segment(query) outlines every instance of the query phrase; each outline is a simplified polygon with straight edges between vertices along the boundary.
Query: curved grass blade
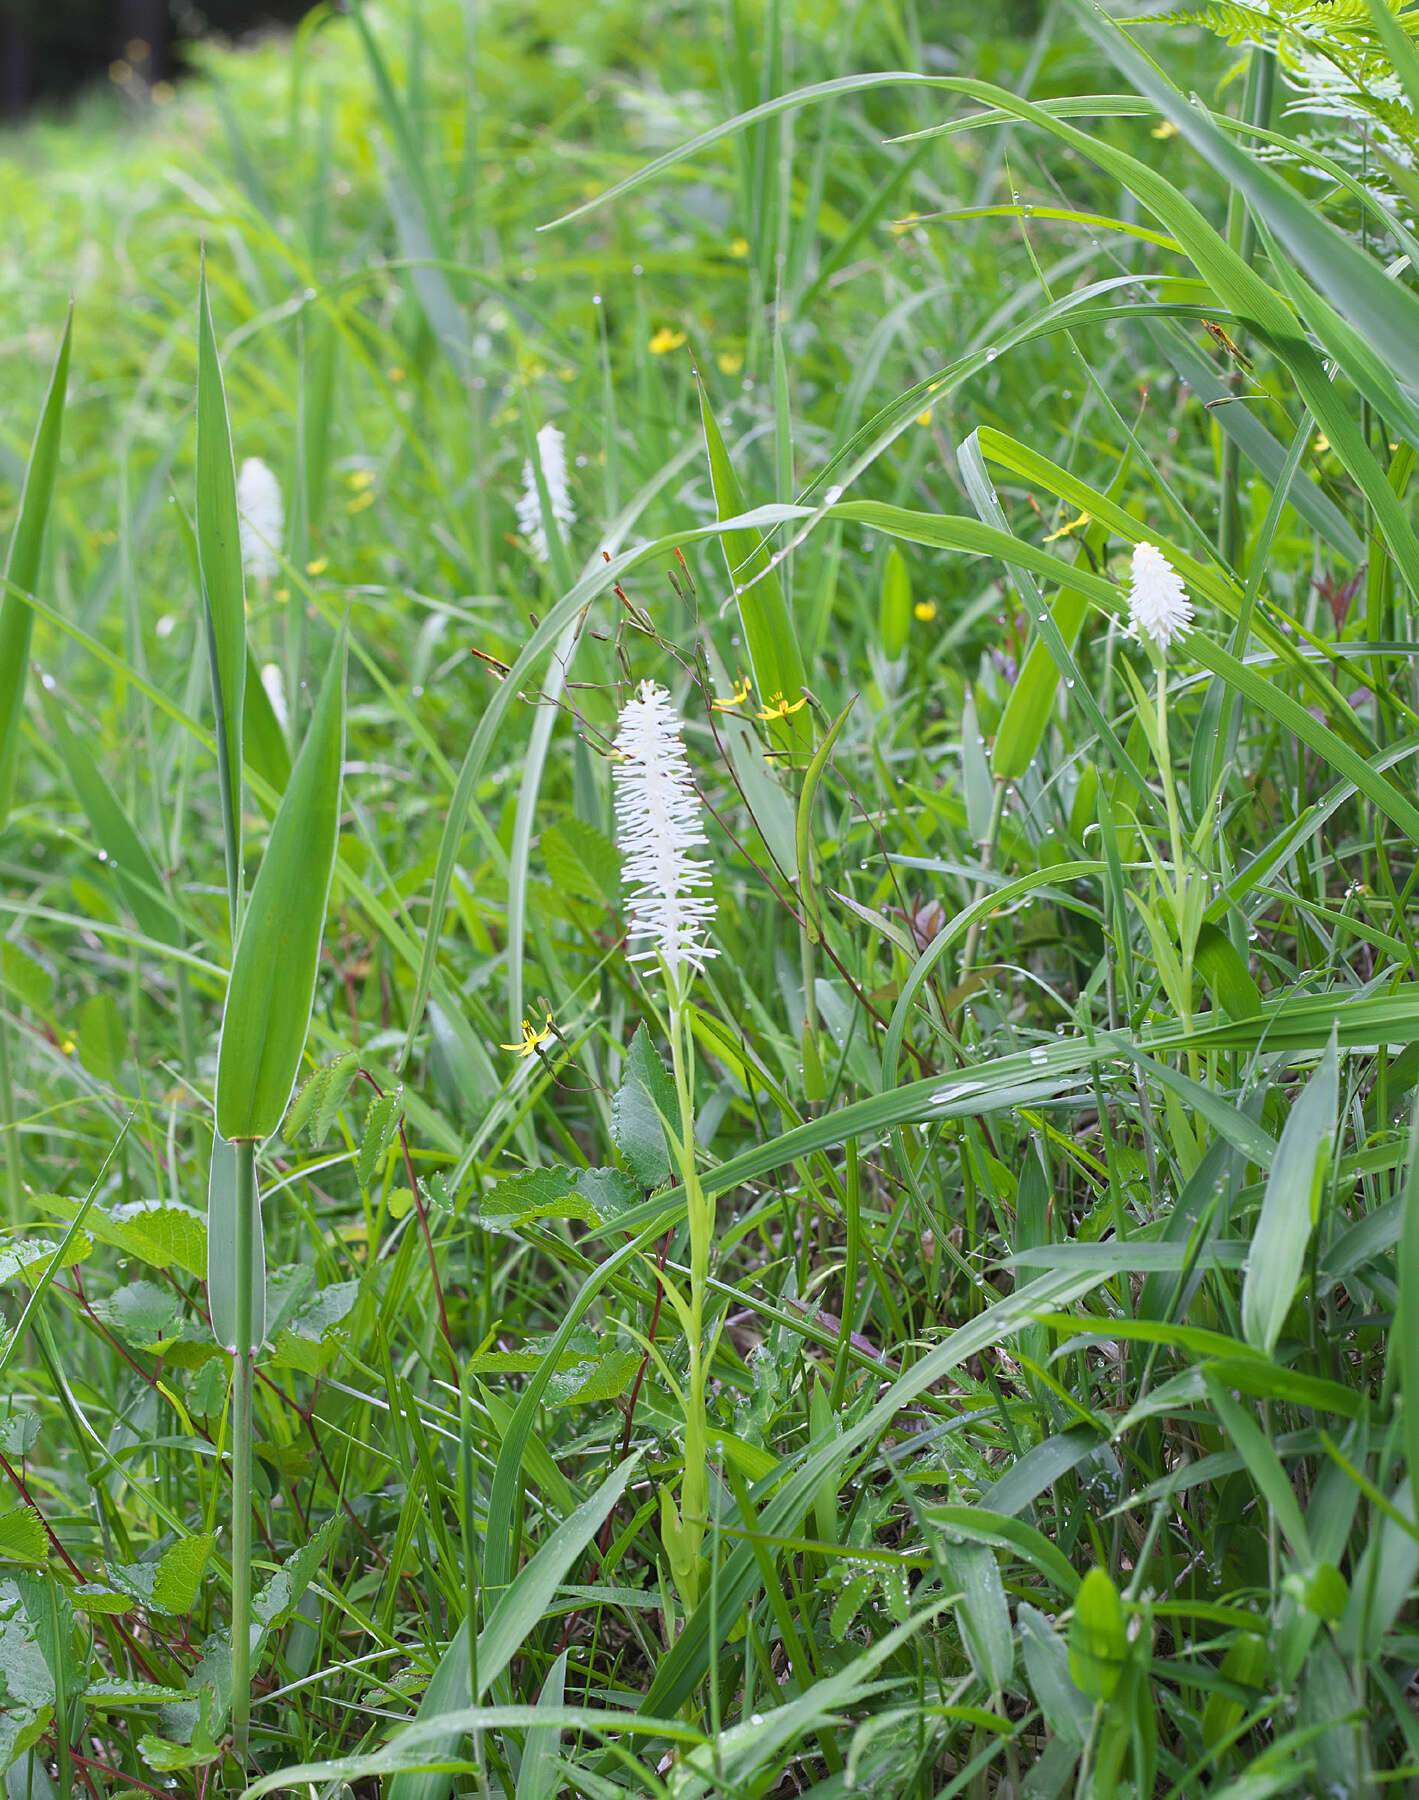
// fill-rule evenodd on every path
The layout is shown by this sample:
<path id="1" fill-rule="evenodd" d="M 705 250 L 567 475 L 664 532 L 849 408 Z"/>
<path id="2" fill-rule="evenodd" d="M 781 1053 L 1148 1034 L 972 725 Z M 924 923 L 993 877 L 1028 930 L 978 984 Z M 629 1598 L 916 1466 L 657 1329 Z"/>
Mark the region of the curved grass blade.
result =
<path id="1" fill-rule="evenodd" d="M 1339 1100 L 1338 1042 L 1333 1032 L 1317 1071 L 1287 1117 L 1270 1170 L 1242 1290 L 1240 1323 L 1247 1342 L 1271 1354 L 1296 1291 L 1315 1221 L 1316 1199 L 1328 1169 Z"/>
<path id="2" fill-rule="evenodd" d="M 240 544 L 235 471 L 224 385 L 211 314 L 204 259 L 200 276 L 196 456 L 196 539 L 212 681 L 232 932 L 235 941 L 240 920 L 242 731 L 247 660 L 244 583 Z"/>
<path id="3" fill-rule="evenodd" d="M 0 601 L 0 830 L 5 825 L 12 799 L 20 726 L 34 614 L 24 595 L 33 589 L 38 578 L 42 546 L 58 462 L 70 356 L 73 314 L 70 310 L 32 448 L 5 567 L 7 587 Z"/>
<path id="4" fill-rule="evenodd" d="M 216 1086 L 217 1130 L 227 1140 L 257 1141 L 273 1133 L 286 1109 L 308 1032 L 326 907 L 335 863 L 344 736 L 345 637 L 342 633 L 333 651 L 307 734 L 277 813 L 243 921 L 232 968 L 218 1054 Z"/>

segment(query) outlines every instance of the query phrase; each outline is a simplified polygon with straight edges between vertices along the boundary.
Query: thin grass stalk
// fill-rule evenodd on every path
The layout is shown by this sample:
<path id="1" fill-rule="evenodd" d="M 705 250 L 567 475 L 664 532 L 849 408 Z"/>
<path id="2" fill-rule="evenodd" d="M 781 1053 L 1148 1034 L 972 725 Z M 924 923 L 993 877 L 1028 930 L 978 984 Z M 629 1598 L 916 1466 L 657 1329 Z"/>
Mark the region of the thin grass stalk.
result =
<path id="1" fill-rule="evenodd" d="M 1218 523 L 1218 553 L 1225 566 L 1234 569 L 1242 544 L 1241 501 L 1241 452 L 1236 438 L 1224 434 L 1222 447 Z M 1275 85 L 1276 59 L 1274 51 L 1255 46 L 1249 61 L 1242 116 L 1251 124 L 1266 127 L 1270 125 Z M 1229 194 L 1226 235 L 1229 244 L 1243 261 L 1250 264 L 1256 243 L 1255 226 L 1243 195 L 1234 187 Z"/>
<path id="2" fill-rule="evenodd" d="M 11 1226 L 17 1230 L 23 1225 L 24 1189 L 21 1167 L 21 1150 L 11 1074 L 8 1012 L 0 1005 L 0 1142 L 3 1142 L 7 1217 Z"/>
<path id="3" fill-rule="evenodd" d="M 690 1286 L 688 1340 L 689 1359 L 684 1460 L 680 1510 L 683 1523 L 690 1538 L 692 1558 L 697 1559 L 708 1521 L 707 1419 L 706 1410 L 707 1361 L 704 1350 L 704 1304 L 708 1283 L 710 1243 L 713 1229 L 714 1203 L 706 1200 L 695 1165 L 692 1052 L 682 998 L 672 998 L 670 1017 L 672 1071 L 680 1115 L 680 1160 L 690 1241 Z M 697 1593 L 683 1596 L 690 1608 L 699 1602 Z M 673 978 L 666 981 L 675 995 Z"/>
<path id="4" fill-rule="evenodd" d="M 233 1409 L 232 1562 L 232 1730 L 234 1754 L 244 1763 L 248 1748 L 250 1708 L 250 1660 L 254 1353 L 252 1344 L 253 1214 L 255 1203 L 255 1141 L 245 1139 L 237 1143 L 235 1321 Z"/>

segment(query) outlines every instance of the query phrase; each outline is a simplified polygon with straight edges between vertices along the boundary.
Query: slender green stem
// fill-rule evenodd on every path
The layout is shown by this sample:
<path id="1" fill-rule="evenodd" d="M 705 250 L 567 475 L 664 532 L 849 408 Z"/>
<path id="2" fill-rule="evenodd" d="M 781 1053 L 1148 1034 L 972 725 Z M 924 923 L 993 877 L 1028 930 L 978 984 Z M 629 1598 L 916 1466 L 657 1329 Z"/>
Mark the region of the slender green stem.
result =
<path id="1" fill-rule="evenodd" d="M 1004 781 L 996 779 L 992 807 L 985 841 L 980 847 L 982 852 L 981 869 L 988 872 L 993 866 L 1003 818 L 1006 787 Z M 984 921 L 982 917 L 973 921 L 968 930 L 961 954 L 960 979 L 963 983 L 973 966 Z M 977 883 L 972 905 L 979 904 L 988 891 L 988 884 L 983 880 Z"/>
<path id="2" fill-rule="evenodd" d="M 856 1137 L 846 1140 L 846 1197 L 845 1212 L 847 1239 L 840 1323 L 829 1402 L 831 1412 L 836 1416 L 843 1405 L 849 1361 L 849 1350 L 855 1319 L 861 1232 L 860 1203 L 861 1195 L 858 1144 Z"/>
<path id="3" fill-rule="evenodd" d="M 243 1761 L 247 1753 L 250 1709 L 250 1663 L 254 1350 L 252 1344 L 252 1297 L 254 1246 L 252 1224 L 256 1200 L 254 1140 L 237 1142 L 234 1392 L 233 1397 L 232 1575 L 232 1729 L 235 1754 Z"/>
<path id="4" fill-rule="evenodd" d="M 691 1052 L 682 998 L 672 997 L 670 1020 L 672 1064 L 680 1116 L 681 1177 L 685 1189 L 690 1241 L 689 1359 L 684 1466 L 680 1507 L 681 1518 L 697 1554 L 708 1520 L 707 1428 L 706 1409 L 707 1368 L 704 1353 L 704 1305 L 708 1284 L 709 1257 L 713 1223 L 713 1203 L 705 1200 L 695 1164 L 693 1100 L 690 1073 Z"/>
<path id="5" fill-rule="evenodd" d="M 16 1119 L 10 1062 L 8 1014 L 0 1007 L 0 1140 L 3 1144 L 7 1219 L 11 1226 L 17 1229 L 22 1226 L 24 1215 L 24 1191 L 21 1166 L 21 1143 Z"/>

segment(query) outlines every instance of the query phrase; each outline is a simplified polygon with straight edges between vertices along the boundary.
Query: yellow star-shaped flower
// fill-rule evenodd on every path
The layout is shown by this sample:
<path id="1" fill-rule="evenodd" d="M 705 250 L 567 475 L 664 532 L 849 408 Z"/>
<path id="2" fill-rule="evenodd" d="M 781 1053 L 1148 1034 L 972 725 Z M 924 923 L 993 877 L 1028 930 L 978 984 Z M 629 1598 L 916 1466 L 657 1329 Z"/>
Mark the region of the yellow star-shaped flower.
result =
<path id="1" fill-rule="evenodd" d="M 677 331 L 668 326 L 662 326 L 650 337 L 648 348 L 652 355 L 664 355 L 682 346 L 686 341 L 686 334 L 682 331 Z"/>
<path id="2" fill-rule="evenodd" d="M 520 1043 L 499 1045 L 502 1049 L 514 1052 L 519 1059 L 529 1057 L 535 1054 L 542 1044 L 554 1035 L 553 1017 L 549 1012 L 545 1018 L 545 1026 L 538 1031 L 526 1017 L 521 1022 L 522 1039 Z"/>
<path id="3" fill-rule="evenodd" d="M 771 699 L 767 708 L 759 711 L 756 716 L 761 722 L 769 722 L 778 719 L 785 719 L 803 708 L 807 703 L 807 695 L 802 695 L 795 702 L 789 702 L 782 692 L 778 692 Z"/>
<path id="4" fill-rule="evenodd" d="M 711 702 L 712 709 L 728 711 L 736 709 L 744 704 L 752 690 L 749 679 L 742 677 L 735 682 L 732 694 L 727 698 L 714 698 Z"/>

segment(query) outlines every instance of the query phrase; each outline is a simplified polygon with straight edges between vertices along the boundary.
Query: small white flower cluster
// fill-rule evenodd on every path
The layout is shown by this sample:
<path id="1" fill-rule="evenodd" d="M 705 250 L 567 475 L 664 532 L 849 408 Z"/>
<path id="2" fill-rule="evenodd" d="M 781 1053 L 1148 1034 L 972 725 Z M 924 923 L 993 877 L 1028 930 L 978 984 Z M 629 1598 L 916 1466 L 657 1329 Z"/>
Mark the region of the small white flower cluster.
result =
<path id="1" fill-rule="evenodd" d="M 284 536 L 284 514 L 281 490 L 276 475 L 262 459 L 253 457 L 243 461 L 238 477 L 236 491 L 243 572 L 249 577 L 261 580 L 272 579 L 280 570 L 280 553 Z"/>
<path id="2" fill-rule="evenodd" d="M 538 459 L 547 490 L 551 514 L 559 530 L 566 533 L 577 519 L 569 489 L 564 434 L 550 422 L 539 430 L 536 441 Z M 549 547 L 543 519 L 541 500 L 533 464 L 529 457 L 523 466 L 523 493 L 517 503 L 518 528 L 536 561 L 544 565 L 549 560 Z"/>
<path id="3" fill-rule="evenodd" d="M 1193 623 L 1193 610 L 1182 580 L 1160 550 L 1150 543 L 1142 542 L 1135 547 L 1132 558 L 1132 577 L 1129 599 L 1133 635 L 1141 642 L 1166 651 L 1174 638 L 1183 634 Z"/>
<path id="4" fill-rule="evenodd" d="M 701 819 L 701 805 L 681 736 L 682 723 L 665 688 L 647 679 L 621 711 L 615 742 L 617 759 L 613 765 L 617 835 L 624 855 L 623 876 L 632 942 L 643 946 L 630 952 L 631 961 L 664 960 L 673 986 L 679 987 L 684 973 L 697 972 L 716 951 L 703 941 L 714 914 L 710 866 L 692 853 L 707 842 Z"/>

